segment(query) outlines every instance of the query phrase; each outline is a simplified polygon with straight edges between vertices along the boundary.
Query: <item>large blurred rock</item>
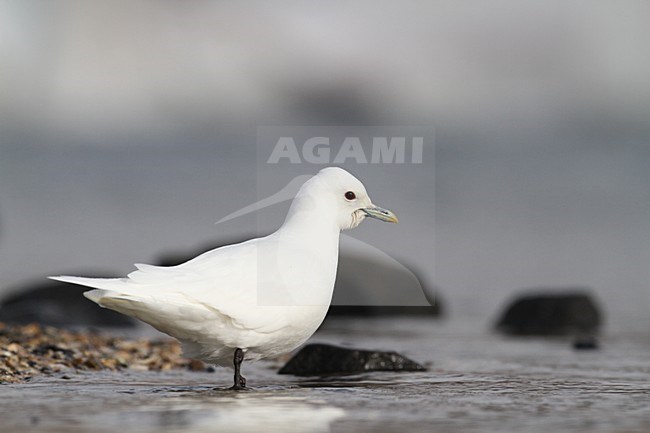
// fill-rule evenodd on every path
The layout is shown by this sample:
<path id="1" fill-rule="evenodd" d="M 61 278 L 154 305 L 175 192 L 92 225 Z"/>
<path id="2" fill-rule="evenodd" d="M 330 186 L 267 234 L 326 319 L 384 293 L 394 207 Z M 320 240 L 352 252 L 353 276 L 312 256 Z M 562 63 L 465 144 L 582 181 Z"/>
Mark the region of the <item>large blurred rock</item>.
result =
<path id="1" fill-rule="evenodd" d="M 496 326 L 498 330 L 504 333 L 514 335 L 573 335 L 592 334 L 598 331 L 602 320 L 600 311 L 588 291 L 581 289 L 567 289 L 563 291 L 555 291 L 551 293 L 537 291 L 517 296 L 504 311 Z"/>
<path id="2" fill-rule="evenodd" d="M 278 374 L 288 374 L 300 376 L 316 376 L 357 373 L 375 371 L 426 371 L 425 367 L 395 352 L 389 352 L 371 351 L 352 349 L 323 344 L 309 344 L 303 348 L 279 370 Z"/>
<path id="3" fill-rule="evenodd" d="M 411 269 L 386 254 L 380 250 L 348 236 L 343 236 L 341 240 L 341 250 L 336 283 L 330 313 L 332 315 L 360 315 L 364 316 L 389 315 L 420 315 L 439 316 L 442 312 L 439 296 L 432 286 L 426 285 L 425 281 Z"/>
<path id="4" fill-rule="evenodd" d="M 60 327 L 131 327 L 135 326 L 135 320 L 129 317 L 107 309 L 102 308 L 84 297 L 83 292 L 89 290 L 88 288 L 52 281 L 46 281 L 25 288 L 3 299 L 0 304 L 0 322 L 15 324 L 39 323 L 45 325 Z"/>
<path id="5" fill-rule="evenodd" d="M 441 312 L 441 305 L 434 289 L 423 282 L 422 278 L 406 266 L 375 247 L 343 234 L 341 240 L 339 264 L 330 315 L 350 316 L 403 315 L 420 315 L 439 316 Z M 223 245 L 240 242 L 245 239 L 231 239 L 218 245 L 207 245 L 203 248 L 186 254 L 166 254 L 161 257 L 159 264 L 163 266 L 177 265 L 191 259 L 204 252 Z"/>

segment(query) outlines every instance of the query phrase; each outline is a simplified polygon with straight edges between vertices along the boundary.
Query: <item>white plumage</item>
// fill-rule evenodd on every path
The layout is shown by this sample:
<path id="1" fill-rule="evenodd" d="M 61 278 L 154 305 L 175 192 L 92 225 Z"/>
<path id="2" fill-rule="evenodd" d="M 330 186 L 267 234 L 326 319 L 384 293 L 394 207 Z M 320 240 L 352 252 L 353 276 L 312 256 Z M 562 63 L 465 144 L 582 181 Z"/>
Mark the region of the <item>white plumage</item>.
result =
<path id="1" fill-rule="evenodd" d="M 305 342 L 323 321 L 330 304 L 336 275 L 340 229 L 354 228 L 367 216 L 396 223 L 395 215 L 372 204 L 362 183 L 343 169 L 332 167 L 322 170 L 303 185 L 294 199 L 285 221 L 280 229 L 268 236 L 214 249 L 178 266 L 164 267 L 141 264 L 125 278 L 105 279 L 63 276 L 49 278 L 95 288 L 83 294 L 101 306 L 139 319 L 182 342 L 185 356 L 220 365 L 230 365 L 238 348 L 249 361 L 289 352 Z M 235 356 L 236 375 L 240 367 Z M 235 377 L 235 389 L 240 384 Z"/>

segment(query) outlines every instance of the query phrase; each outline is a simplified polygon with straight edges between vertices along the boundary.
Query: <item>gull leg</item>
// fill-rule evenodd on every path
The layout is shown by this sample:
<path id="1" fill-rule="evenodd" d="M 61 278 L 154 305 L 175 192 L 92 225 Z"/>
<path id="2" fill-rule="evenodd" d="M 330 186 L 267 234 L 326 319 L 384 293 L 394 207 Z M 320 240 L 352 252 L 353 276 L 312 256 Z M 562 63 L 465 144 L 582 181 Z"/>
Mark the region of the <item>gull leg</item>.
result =
<path id="1" fill-rule="evenodd" d="M 244 353 L 242 349 L 236 348 L 234 353 L 233 362 L 235 370 L 234 375 L 234 385 L 228 389 L 233 390 L 242 390 L 246 389 L 246 380 L 241 374 L 241 365 L 244 359 Z"/>

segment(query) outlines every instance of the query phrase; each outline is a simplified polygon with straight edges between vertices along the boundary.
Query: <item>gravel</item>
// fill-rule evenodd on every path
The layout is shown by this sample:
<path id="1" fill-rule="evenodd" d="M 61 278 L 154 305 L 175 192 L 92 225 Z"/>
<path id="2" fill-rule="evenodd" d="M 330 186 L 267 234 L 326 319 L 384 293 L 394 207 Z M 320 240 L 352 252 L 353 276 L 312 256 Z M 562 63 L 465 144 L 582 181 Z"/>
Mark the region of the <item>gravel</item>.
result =
<path id="1" fill-rule="evenodd" d="M 79 371 L 117 370 L 129 369 L 139 371 L 163 371 L 175 369 L 182 369 L 196 371 L 206 371 L 206 367 L 201 361 L 185 359 L 181 355 L 181 347 L 177 341 L 169 339 L 164 340 L 130 339 L 106 335 L 93 331 L 72 331 L 34 324 L 15 326 L 0 323 L 0 383 L 18 383 L 26 381 L 37 375 L 64 374 Z"/>

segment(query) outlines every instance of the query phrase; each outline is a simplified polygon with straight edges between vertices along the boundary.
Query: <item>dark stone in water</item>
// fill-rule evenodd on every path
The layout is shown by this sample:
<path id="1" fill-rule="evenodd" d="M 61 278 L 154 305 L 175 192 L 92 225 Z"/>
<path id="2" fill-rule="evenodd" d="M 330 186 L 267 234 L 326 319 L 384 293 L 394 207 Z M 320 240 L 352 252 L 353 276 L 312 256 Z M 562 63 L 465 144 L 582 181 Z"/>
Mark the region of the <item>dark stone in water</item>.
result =
<path id="1" fill-rule="evenodd" d="M 279 370 L 278 374 L 290 374 L 298 376 L 316 376 L 357 373 L 373 371 L 426 371 L 425 367 L 395 352 L 385 352 L 351 349 L 325 344 L 309 344 L 303 348 Z"/>
<path id="2" fill-rule="evenodd" d="M 574 350 L 595 350 L 599 348 L 598 342 L 596 338 L 590 337 L 581 337 L 574 340 L 573 345 Z"/>
<path id="3" fill-rule="evenodd" d="M 596 333 L 601 323 L 601 314 L 595 302 L 587 292 L 582 290 L 567 290 L 560 293 L 538 293 L 522 295 L 517 298 L 510 304 L 501 317 L 496 326 L 499 331 L 512 335 L 538 335 L 542 336 L 561 335 L 592 334 Z"/>
<path id="4" fill-rule="evenodd" d="M 19 324 L 38 323 L 44 325 L 59 327 L 135 327 L 135 320 L 129 317 L 113 311 L 99 307 L 84 297 L 83 292 L 91 289 L 52 281 L 47 281 L 4 298 L 0 305 L 0 322 Z"/>

